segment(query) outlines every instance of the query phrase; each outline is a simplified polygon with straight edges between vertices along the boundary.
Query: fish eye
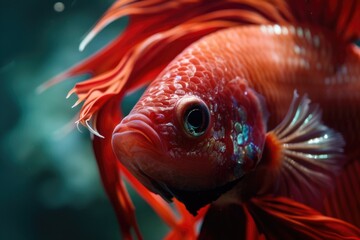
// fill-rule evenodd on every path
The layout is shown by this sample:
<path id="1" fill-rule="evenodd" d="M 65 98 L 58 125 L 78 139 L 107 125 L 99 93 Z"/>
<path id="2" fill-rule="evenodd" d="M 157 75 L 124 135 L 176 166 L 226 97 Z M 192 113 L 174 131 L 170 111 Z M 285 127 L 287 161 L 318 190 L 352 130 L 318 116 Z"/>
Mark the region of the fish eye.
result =
<path id="1" fill-rule="evenodd" d="M 184 125 L 185 129 L 189 134 L 198 137 L 196 136 L 201 136 L 206 130 L 208 126 L 209 122 L 209 115 L 208 110 L 206 106 L 202 104 L 198 104 L 200 105 L 194 105 L 189 108 L 184 117 Z"/>
<path id="2" fill-rule="evenodd" d="M 178 106 L 180 113 L 179 119 L 181 124 L 182 124 L 184 129 L 187 134 L 193 137 L 198 137 L 203 135 L 206 131 L 209 125 L 210 119 L 210 115 L 209 110 L 206 104 L 200 99 L 191 95 L 190 97 L 184 97 L 180 102 Z"/>

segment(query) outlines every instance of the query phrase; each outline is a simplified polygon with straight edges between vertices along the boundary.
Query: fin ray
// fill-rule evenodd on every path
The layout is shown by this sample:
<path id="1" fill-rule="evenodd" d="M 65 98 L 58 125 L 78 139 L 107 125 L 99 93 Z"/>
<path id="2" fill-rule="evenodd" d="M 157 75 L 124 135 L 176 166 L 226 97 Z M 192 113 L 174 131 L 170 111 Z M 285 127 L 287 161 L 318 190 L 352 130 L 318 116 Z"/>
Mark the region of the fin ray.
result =
<path id="1" fill-rule="evenodd" d="M 320 209 L 325 194 L 332 189 L 335 176 L 340 172 L 341 168 L 345 162 L 345 158 L 343 154 L 344 140 L 340 134 L 325 126 L 321 121 L 321 112 L 319 107 L 309 103 L 312 102 L 305 96 L 300 98 L 296 91 L 288 112 L 281 123 L 273 130 L 267 134 L 265 148 L 265 153 L 262 162 L 259 166 L 259 173 L 254 173 L 256 176 L 261 177 L 263 185 L 259 183 L 259 189 L 258 195 L 262 195 L 271 193 L 276 195 L 287 196 L 313 207 Z M 279 151 L 279 154 L 273 154 L 272 151 Z"/>

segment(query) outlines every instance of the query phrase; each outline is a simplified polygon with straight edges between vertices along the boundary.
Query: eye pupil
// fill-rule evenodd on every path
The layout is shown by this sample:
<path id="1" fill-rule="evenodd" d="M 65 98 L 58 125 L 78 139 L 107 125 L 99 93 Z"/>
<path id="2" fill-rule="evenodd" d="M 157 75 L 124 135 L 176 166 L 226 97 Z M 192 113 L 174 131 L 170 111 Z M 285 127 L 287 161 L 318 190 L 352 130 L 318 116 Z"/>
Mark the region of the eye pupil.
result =
<path id="1" fill-rule="evenodd" d="M 200 109 L 194 109 L 190 111 L 187 117 L 187 121 L 190 126 L 195 129 L 201 128 L 201 127 L 203 123 L 203 115 Z"/>
<path id="2" fill-rule="evenodd" d="M 187 111 L 185 115 L 185 128 L 189 134 L 193 135 L 194 136 L 201 136 L 206 130 L 209 124 L 209 112 L 207 108 L 204 104 L 198 104 L 191 106 Z"/>

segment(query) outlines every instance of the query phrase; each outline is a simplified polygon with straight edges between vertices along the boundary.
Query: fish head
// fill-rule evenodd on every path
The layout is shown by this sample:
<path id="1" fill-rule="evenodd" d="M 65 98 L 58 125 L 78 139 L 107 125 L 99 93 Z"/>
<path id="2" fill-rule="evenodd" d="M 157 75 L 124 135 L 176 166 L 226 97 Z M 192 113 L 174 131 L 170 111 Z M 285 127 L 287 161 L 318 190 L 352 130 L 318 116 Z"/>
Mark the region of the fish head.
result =
<path id="1" fill-rule="evenodd" d="M 195 75 L 191 76 L 173 71 L 169 73 L 165 71 L 157 80 L 153 81 L 130 113 L 120 123 L 114 130 L 112 138 L 112 144 L 114 152 L 123 165 L 141 182 L 150 190 L 160 195 L 165 199 L 170 201 L 174 196 L 184 203 L 190 212 L 195 214 L 197 209 L 214 200 L 237 183 L 245 174 L 253 169 L 260 159 L 265 137 L 265 125 L 262 109 L 259 105 L 258 96 L 249 88 L 244 80 L 240 78 L 235 78 L 231 80 L 222 79 L 209 79 L 210 74 Z"/>

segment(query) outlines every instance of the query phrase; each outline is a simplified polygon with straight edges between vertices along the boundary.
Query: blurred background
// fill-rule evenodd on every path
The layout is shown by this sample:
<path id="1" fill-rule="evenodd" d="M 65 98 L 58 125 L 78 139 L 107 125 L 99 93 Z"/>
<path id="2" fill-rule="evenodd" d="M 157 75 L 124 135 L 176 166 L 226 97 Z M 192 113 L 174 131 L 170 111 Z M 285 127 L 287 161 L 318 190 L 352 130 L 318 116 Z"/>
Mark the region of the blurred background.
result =
<path id="1" fill-rule="evenodd" d="M 0 93 L 1 109 L 0 120 L 0 239 L 22 240 L 65 239 L 121 239 L 114 213 L 104 193 L 99 177 L 90 142 L 89 133 L 84 129 L 82 134 L 75 130 L 68 132 L 65 126 L 70 122 L 74 122 L 74 116 L 78 109 L 70 109 L 76 97 L 65 100 L 65 96 L 79 78 L 66 81 L 40 94 L 36 94 L 36 88 L 50 78 L 97 51 L 118 34 L 126 24 L 126 19 L 119 20 L 106 29 L 82 52 L 77 51 L 80 41 L 111 4 L 114 0 L 74 0 L 64 1 L 40 0 L 32 1 L 23 0 L 19 1 L 0 1 Z M 167 231 L 166 226 L 157 218 L 148 205 L 131 192 L 137 209 L 137 215 L 140 227 L 146 239 L 160 239 Z M 124 104 L 128 111 L 131 107 L 134 99 L 128 98 Z M 141 94 L 137 93 L 134 98 Z"/>

